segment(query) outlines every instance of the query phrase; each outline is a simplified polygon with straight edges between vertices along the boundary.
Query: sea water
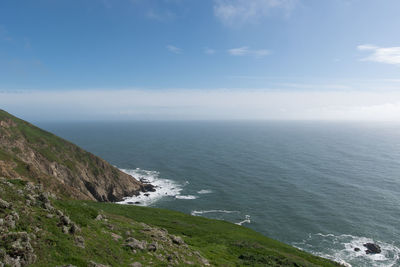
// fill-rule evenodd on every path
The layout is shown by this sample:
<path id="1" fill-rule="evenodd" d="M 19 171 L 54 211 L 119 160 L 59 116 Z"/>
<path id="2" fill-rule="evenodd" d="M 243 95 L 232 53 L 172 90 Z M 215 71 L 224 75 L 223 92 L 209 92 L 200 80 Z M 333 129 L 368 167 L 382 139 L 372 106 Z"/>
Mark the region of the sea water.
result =
<path id="1" fill-rule="evenodd" d="M 156 186 L 157 191 L 147 196 L 143 194 L 134 198 L 127 196 L 123 203 L 139 202 L 143 205 L 177 210 L 193 215 L 225 220 L 251 228 L 266 235 L 317 255 L 335 260 L 351 266 L 400 266 L 400 124 L 388 123 L 340 122 L 169 122 L 99 122 L 37 123 L 42 127 L 64 138 L 105 159 L 122 170 L 139 179 L 145 180 Z M 363 246 L 367 241 L 381 245 L 382 254 L 366 255 Z M 355 247 L 361 248 L 361 252 L 354 251 Z"/>

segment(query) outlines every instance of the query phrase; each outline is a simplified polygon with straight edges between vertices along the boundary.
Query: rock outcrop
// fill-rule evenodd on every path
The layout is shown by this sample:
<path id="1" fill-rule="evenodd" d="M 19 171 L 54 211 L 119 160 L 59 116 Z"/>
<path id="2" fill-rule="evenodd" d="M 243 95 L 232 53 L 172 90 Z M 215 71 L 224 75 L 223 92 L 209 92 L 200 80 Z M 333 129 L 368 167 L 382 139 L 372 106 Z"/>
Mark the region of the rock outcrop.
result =
<path id="1" fill-rule="evenodd" d="M 59 137 L 36 127 L 5 112 L 0 109 L 0 176 L 11 178 L 19 177 L 42 184 L 50 191 L 78 199 L 116 202 L 123 199 L 123 197 L 136 195 L 140 192 L 153 191 L 154 187 L 150 184 L 143 183 L 116 168 L 100 158 Z"/>
<path id="2" fill-rule="evenodd" d="M 367 254 L 377 254 L 381 253 L 381 249 L 379 245 L 372 243 L 367 243 L 362 245 L 367 248 L 366 253 Z"/>

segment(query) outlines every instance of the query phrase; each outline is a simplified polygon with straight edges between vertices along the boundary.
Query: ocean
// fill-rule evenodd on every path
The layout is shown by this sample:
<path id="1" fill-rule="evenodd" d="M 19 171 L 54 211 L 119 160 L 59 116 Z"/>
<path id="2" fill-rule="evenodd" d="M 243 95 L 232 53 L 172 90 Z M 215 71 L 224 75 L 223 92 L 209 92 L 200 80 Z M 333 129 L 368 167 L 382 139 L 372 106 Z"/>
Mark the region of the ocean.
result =
<path id="1" fill-rule="evenodd" d="M 103 158 L 133 176 L 146 180 L 157 186 L 158 190 L 147 197 L 143 195 L 138 198 L 127 198 L 124 203 L 139 201 L 141 205 L 177 210 L 192 215 L 225 220 L 248 227 L 268 236 L 312 253 L 353 266 L 400 266 L 400 124 L 388 123 L 344 122 L 213 121 L 179 122 L 161 121 L 137 122 L 37 122 L 39 126 L 64 138 Z M 382 254 L 366 255 L 362 245 L 367 242 L 375 242 L 381 246 Z M 355 246 L 361 248 L 361 252 L 354 251 Z"/>

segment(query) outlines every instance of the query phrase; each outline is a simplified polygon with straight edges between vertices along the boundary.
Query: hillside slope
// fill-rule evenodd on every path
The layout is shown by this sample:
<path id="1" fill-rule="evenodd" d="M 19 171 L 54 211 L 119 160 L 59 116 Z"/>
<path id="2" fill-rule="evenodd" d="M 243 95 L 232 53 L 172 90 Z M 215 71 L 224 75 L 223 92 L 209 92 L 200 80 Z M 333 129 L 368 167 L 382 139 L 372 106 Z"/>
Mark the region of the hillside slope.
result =
<path id="1" fill-rule="evenodd" d="M 25 121 L 19 119 L 0 109 L 0 176 L 12 178 L 19 177 L 28 180 L 41 183 L 50 191 L 78 199 L 105 201 L 117 201 L 125 197 L 137 194 L 141 191 L 153 190 L 151 185 L 141 183 L 129 175 L 122 172 L 102 159 L 82 149 L 75 145 L 37 127 Z"/>
<path id="2" fill-rule="evenodd" d="M 95 267 L 120 266 L 268 266 L 339 266 L 335 263 L 312 255 L 264 236 L 245 227 L 222 221 L 187 215 L 177 212 L 151 208 L 87 201 L 58 199 L 53 195 L 44 191 L 41 186 L 18 179 L 6 179 L 0 177 L 0 266 L 41 266 L 46 267 L 65 266 L 90 266 Z"/>
<path id="3" fill-rule="evenodd" d="M 0 111 L 0 267 L 49 266 L 71 267 L 78 266 L 104 267 L 109 266 L 130 266 L 134 267 L 149 266 L 338 266 L 337 263 L 315 256 L 264 236 L 247 228 L 226 222 L 188 215 L 173 211 L 103 202 L 118 200 L 125 196 L 153 189 L 151 185 L 138 182 L 132 177 L 123 173 L 103 160 L 56 136 L 40 129 L 3 111 Z"/>

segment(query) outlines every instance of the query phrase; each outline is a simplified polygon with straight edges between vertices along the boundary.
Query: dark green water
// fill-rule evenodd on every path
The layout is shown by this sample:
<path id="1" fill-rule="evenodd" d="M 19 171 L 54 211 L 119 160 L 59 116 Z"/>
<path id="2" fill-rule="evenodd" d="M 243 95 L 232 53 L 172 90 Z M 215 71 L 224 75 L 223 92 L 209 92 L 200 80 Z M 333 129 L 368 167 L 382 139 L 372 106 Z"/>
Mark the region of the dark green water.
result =
<path id="1" fill-rule="evenodd" d="M 93 122 L 89 123 L 37 123 L 42 127 L 79 145 L 132 174 L 162 186 L 155 195 L 139 199 L 142 204 L 182 211 L 186 213 L 231 221 L 256 230 L 268 236 L 317 254 L 356 266 L 400 266 L 400 125 L 379 123 L 274 122 Z M 372 241 L 378 243 L 383 250 L 382 254 L 366 255 L 361 244 Z M 354 247 L 360 247 L 362 252 L 355 252 Z"/>

